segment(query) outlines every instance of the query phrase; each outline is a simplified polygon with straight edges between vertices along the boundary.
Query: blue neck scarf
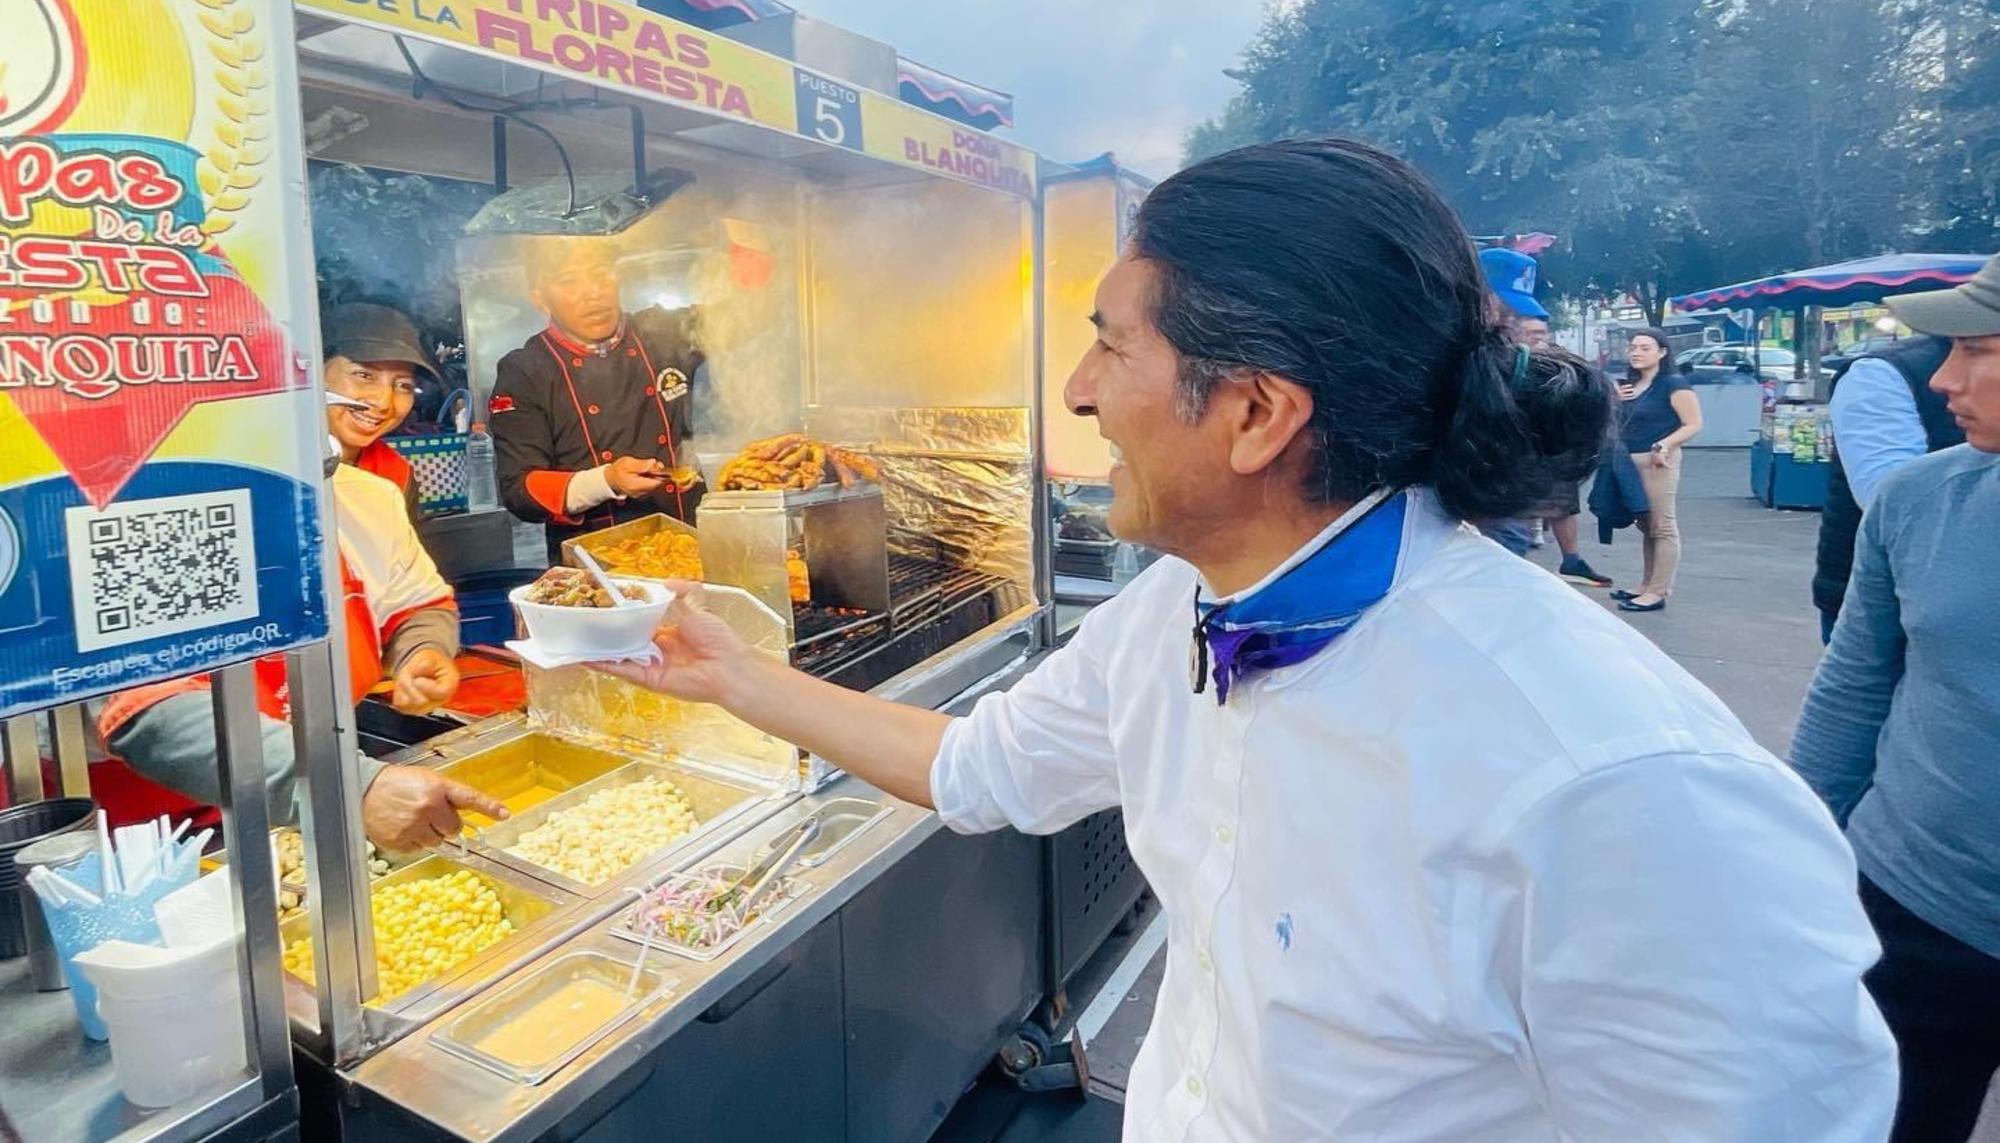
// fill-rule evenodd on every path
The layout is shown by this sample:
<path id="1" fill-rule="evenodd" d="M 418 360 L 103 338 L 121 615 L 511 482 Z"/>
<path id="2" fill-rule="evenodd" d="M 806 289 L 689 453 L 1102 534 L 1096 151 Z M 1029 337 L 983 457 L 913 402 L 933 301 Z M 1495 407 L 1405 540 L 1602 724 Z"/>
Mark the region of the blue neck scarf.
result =
<path id="1" fill-rule="evenodd" d="M 1319 547 L 1248 596 L 1205 603 L 1196 591 L 1191 671 L 1193 692 L 1201 694 L 1212 677 L 1218 705 L 1226 704 L 1231 687 L 1248 676 L 1305 662 L 1340 637 L 1390 591 L 1398 565 L 1409 502 L 1407 491 L 1380 490 L 1361 502 L 1331 528 Z"/>

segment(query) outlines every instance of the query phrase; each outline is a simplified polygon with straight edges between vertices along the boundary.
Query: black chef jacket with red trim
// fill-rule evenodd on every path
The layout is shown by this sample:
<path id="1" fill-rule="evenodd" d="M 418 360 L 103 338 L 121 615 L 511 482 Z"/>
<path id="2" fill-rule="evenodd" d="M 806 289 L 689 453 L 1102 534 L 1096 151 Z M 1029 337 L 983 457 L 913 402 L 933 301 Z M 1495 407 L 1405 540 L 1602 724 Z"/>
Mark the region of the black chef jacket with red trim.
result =
<path id="1" fill-rule="evenodd" d="M 574 340 L 551 325 L 499 360 L 488 419 L 495 446 L 499 490 L 504 504 L 520 519 L 545 523 L 551 562 L 557 562 L 563 539 L 661 511 L 692 524 L 702 487 L 678 491 L 668 483 L 647 497 L 608 501 L 573 517 L 566 510 L 568 484 L 573 475 L 623 456 L 655 458 L 670 470 L 696 464 L 684 443 L 692 431 L 690 378 L 702 360 L 688 333 L 686 314 L 652 310 L 627 316 L 618 335 L 593 347 Z"/>

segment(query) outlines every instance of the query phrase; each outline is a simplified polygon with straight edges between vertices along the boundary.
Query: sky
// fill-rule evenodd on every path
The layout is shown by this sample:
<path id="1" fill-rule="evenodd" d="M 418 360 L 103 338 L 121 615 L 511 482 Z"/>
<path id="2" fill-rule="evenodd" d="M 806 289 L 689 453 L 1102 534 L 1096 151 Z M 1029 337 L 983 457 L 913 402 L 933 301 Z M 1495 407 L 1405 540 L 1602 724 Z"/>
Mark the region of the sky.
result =
<path id="1" fill-rule="evenodd" d="M 1178 167 L 1187 128 L 1220 112 L 1238 86 L 1221 72 L 1234 64 L 1263 21 L 1263 0 L 787 0 L 802 12 L 893 45 L 906 58 L 1015 96 L 1016 139 L 1050 159 L 1073 162 L 1113 150 L 1124 164 L 1161 178 Z"/>

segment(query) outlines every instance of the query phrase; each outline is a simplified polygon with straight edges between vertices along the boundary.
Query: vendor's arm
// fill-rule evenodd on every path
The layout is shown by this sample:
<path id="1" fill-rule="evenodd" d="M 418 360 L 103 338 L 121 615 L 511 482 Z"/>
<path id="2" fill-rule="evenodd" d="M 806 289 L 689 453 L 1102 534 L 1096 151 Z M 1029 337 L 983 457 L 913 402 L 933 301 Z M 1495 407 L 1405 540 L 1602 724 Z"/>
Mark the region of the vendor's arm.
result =
<path id="1" fill-rule="evenodd" d="M 1668 386 L 1669 405 L 1680 420 L 1679 426 L 1660 440 L 1655 449 L 1669 455 L 1699 434 L 1703 425 L 1702 412 L 1698 397 L 1685 377 L 1675 374 L 1661 377 L 1660 382 Z"/>
<path id="2" fill-rule="evenodd" d="M 376 632 L 381 672 L 396 683 L 391 703 L 405 713 L 424 713 L 447 701 L 458 687 L 458 674 L 453 662 L 459 650 L 458 617 L 453 591 L 441 575 L 413 525 L 393 509 L 386 498 L 386 483 L 343 469 L 334 474 L 343 562 L 360 579 Z M 375 679 L 358 679 L 357 690 L 373 684 Z M 350 639 L 361 635 L 350 629 Z"/>
<path id="3" fill-rule="evenodd" d="M 1881 951 L 1856 895 L 1852 854 L 1812 794 L 1775 759 L 1677 753 L 1612 763 L 1576 776 L 1551 771 L 1554 788 L 1520 817 L 1487 867 L 1517 870 L 1499 880 L 1472 873 L 1459 906 L 1498 915 L 1497 939 L 1463 970 L 1496 976 L 1516 1012 L 1504 1022 L 1563 1139 L 1686 1141 L 1696 1143 L 1876 1143 L 1887 1135 L 1897 1094 L 1896 1048 L 1861 979 Z"/>
<path id="4" fill-rule="evenodd" d="M 186 688 L 143 706 L 103 733 L 107 749 L 142 776 L 199 802 L 215 805 L 222 803 L 213 693 L 206 685 Z M 284 722 L 262 714 L 258 716 L 267 815 L 274 825 L 295 822 L 296 772 L 291 728 Z M 370 781 L 381 764 L 363 759 L 362 782 Z M 100 716 L 101 729 L 108 721 Z"/>
<path id="5" fill-rule="evenodd" d="M 1842 824 L 1873 783 L 1877 743 L 1904 668 L 1905 639 L 1893 572 L 1884 537 L 1896 512 L 1887 498 L 1866 513 L 1856 541 L 1855 563 L 1832 638 L 1812 680 L 1791 748 L 1790 761 Z"/>
<path id="6" fill-rule="evenodd" d="M 423 767 L 390 765 L 358 753 L 356 757 L 365 836 L 381 849 L 412 853 L 460 833 L 459 811 L 471 808 L 499 821 L 508 815 L 504 804 L 468 786 Z M 218 805 L 221 800 L 212 693 L 205 687 L 185 690 L 148 705 L 122 722 L 105 737 L 108 749 L 143 776 L 199 801 Z M 259 715 L 268 818 L 274 825 L 296 823 L 298 785 L 291 727 L 283 721 Z"/>
<path id="7" fill-rule="evenodd" d="M 1009 692 L 986 697 L 966 720 L 879 699 L 819 680 L 749 648 L 723 620 L 700 608 L 698 585 L 678 583 L 679 596 L 656 640 L 664 655 L 657 665 L 619 664 L 603 668 L 642 686 L 686 699 L 716 703 L 750 724 L 812 752 L 906 801 L 939 809 L 950 825 L 964 831 L 996 829 L 1009 824 L 1034 832 L 1049 832 L 1117 801 L 1117 785 L 1103 705 L 1103 677 L 1095 661 L 1092 624 Z"/>

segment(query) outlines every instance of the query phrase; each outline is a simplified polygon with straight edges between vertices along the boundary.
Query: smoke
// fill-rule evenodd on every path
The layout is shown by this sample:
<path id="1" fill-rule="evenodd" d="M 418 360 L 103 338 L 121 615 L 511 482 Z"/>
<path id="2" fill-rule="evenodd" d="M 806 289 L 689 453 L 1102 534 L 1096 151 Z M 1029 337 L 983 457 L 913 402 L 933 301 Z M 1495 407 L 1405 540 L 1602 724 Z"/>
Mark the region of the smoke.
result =
<path id="1" fill-rule="evenodd" d="M 629 314 L 654 309 L 670 313 L 692 311 L 691 330 L 707 362 L 695 377 L 695 444 L 698 455 L 724 458 L 749 440 L 795 428 L 801 419 L 800 321 L 790 188 L 760 190 L 733 186 L 704 172 L 696 184 L 680 191 L 627 230 L 610 237 L 568 238 L 561 241 L 607 245 L 612 249 L 620 281 L 622 306 Z M 499 359 L 546 327 L 546 317 L 529 301 L 523 238 L 479 236 L 459 243 L 460 276 L 471 373 L 481 396 L 489 395 Z"/>

